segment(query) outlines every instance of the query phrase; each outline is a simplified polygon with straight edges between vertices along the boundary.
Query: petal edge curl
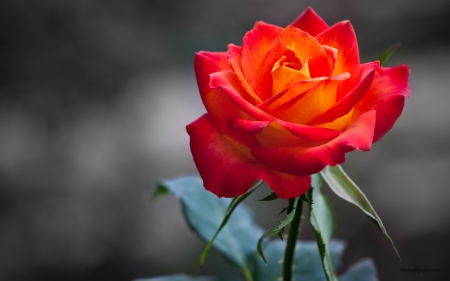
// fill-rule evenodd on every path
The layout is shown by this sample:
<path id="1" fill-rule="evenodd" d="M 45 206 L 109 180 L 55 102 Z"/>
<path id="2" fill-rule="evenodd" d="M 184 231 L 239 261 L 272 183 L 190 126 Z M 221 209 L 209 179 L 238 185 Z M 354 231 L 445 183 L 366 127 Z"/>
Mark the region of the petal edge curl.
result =
<path id="1" fill-rule="evenodd" d="M 377 112 L 376 117 L 377 118 L 373 141 L 375 142 L 382 138 L 392 127 L 401 114 L 404 106 L 405 98 L 410 98 L 411 92 L 409 85 L 409 74 L 410 70 L 406 64 L 394 67 L 381 67 L 380 73 L 376 73 L 371 86 L 363 98 L 359 101 L 355 107 L 355 115 L 360 114 L 369 110 L 374 110 Z M 371 64 L 365 64 L 364 67 L 371 67 Z"/>
<path id="2" fill-rule="evenodd" d="M 213 89 L 209 86 L 210 82 L 210 74 L 213 73 L 222 71 L 223 69 L 230 70 L 230 66 L 226 57 L 227 55 L 225 52 L 221 53 L 207 52 L 203 51 L 196 54 L 194 61 L 197 82 L 201 98 L 206 110 L 210 115 L 211 120 L 220 133 L 226 135 L 234 141 L 250 148 L 253 144 L 245 133 L 233 131 L 228 125 L 228 116 L 233 115 L 243 117 L 248 116 L 234 104 L 221 89 Z"/>
<path id="3" fill-rule="evenodd" d="M 242 97 L 245 93 L 245 91 L 238 82 L 234 72 L 230 71 L 224 71 L 220 72 L 217 72 L 210 75 L 210 88 L 221 88 L 231 101 L 237 105 L 243 111 L 253 118 L 260 121 L 269 121 L 274 119 L 273 117 L 251 104 Z"/>
<path id="4" fill-rule="evenodd" d="M 370 150 L 373 138 L 376 118 L 376 112 L 373 110 L 360 115 L 349 127 L 346 131 L 334 139 L 322 145 L 314 147 L 261 147 L 253 148 L 249 151 L 255 159 L 273 169 L 281 172 L 299 176 L 311 175 L 320 171 L 327 165 L 333 166 L 345 162 L 345 153 L 356 149 L 365 151 Z"/>
<path id="5" fill-rule="evenodd" d="M 326 112 L 319 116 L 314 119 L 310 124 L 321 124 L 331 122 L 340 117 L 341 117 L 350 112 L 355 105 L 364 95 L 367 91 L 371 85 L 374 78 L 375 70 L 375 68 L 363 77 L 359 83 L 343 97 L 339 100 L 330 108 Z"/>
<path id="6" fill-rule="evenodd" d="M 349 72 L 351 76 L 343 85 L 342 94 L 338 95 L 337 99 L 344 95 L 357 84 L 360 79 L 360 72 L 359 67 L 360 63 L 359 58 L 359 53 L 356 35 L 352 25 L 349 21 L 342 21 L 335 24 L 326 30 L 318 34 L 316 38 L 320 44 L 329 46 L 338 50 L 336 63 L 334 69 L 333 76 L 340 74 L 344 72 Z"/>
<path id="7" fill-rule="evenodd" d="M 281 27 L 265 23 L 261 21 L 257 21 L 252 30 L 246 33 L 243 39 L 242 54 L 242 63 L 243 73 L 246 79 L 256 92 L 256 81 L 259 67 L 267 51 L 272 43 L 279 35 L 283 30 Z"/>
<path id="8" fill-rule="evenodd" d="M 309 189 L 311 180 L 310 176 L 300 177 L 275 171 L 262 164 L 257 161 L 248 153 L 231 142 L 217 131 L 209 118 L 208 114 L 206 114 L 190 124 L 186 127 L 187 131 L 190 136 L 190 146 L 194 161 L 201 176 L 206 189 L 220 197 L 232 197 L 240 195 L 246 192 L 256 180 L 261 179 L 267 183 L 271 189 L 275 191 L 280 198 L 294 198 L 302 195 Z"/>

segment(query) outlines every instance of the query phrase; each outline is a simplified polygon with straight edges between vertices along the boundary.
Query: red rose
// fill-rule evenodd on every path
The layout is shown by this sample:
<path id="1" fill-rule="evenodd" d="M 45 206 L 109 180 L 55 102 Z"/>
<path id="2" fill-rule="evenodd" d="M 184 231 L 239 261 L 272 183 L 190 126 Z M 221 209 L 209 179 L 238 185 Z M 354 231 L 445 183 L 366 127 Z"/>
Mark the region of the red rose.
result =
<path id="1" fill-rule="evenodd" d="M 319 172 L 327 165 L 335 165 L 345 161 L 345 153 L 356 149 L 366 151 L 388 131 L 402 112 L 405 97 L 411 96 L 408 84 L 409 68 L 405 65 L 394 67 L 381 67 L 378 61 L 360 64 L 357 40 L 352 26 L 349 21 L 342 21 L 330 27 L 309 7 L 289 27 L 283 28 L 258 21 L 252 30 L 245 34 L 242 48 L 229 43 L 227 52 L 198 52 L 195 57 L 195 69 L 199 90 L 207 113 L 187 126 L 192 154 L 206 189 L 221 197 L 233 197 L 245 193 L 255 180 L 263 179 L 280 198 L 295 198 L 306 192 L 310 186 L 310 175 Z"/>

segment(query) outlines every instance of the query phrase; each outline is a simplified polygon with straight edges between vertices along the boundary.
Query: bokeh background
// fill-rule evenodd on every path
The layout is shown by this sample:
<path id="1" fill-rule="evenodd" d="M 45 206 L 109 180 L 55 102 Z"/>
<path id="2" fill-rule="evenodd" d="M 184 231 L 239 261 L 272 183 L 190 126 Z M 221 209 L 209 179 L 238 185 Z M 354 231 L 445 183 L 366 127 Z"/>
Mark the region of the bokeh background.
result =
<path id="1" fill-rule="evenodd" d="M 310 4 L 329 24 L 346 19 L 351 20 L 358 37 L 362 62 L 374 60 L 387 48 L 399 41 L 403 44 L 387 65 L 406 63 L 411 67 L 410 80 L 412 95 L 394 129 L 375 145 L 370 153 L 352 152 L 344 166 L 347 172 L 364 191 L 378 212 L 403 257 L 403 264 L 399 263 L 387 240 L 370 221 L 354 207 L 329 194 L 337 215 L 338 225 L 336 236 L 348 242 L 344 267 L 365 256 L 372 256 L 378 268 L 380 280 L 448 280 L 450 275 L 448 267 L 450 244 L 449 196 L 450 140 L 450 37 L 448 31 L 450 16 L 450 2 L 446 0 L 420 1 L 403 0 L 339 1 L 264 0 L 190 1 L 160 0 L 97 1 L 87 0 L 49 0 L 33 1 L 1 0 L 0 8 L 0 280 L 102 280 L 117 281 L 182 272 L 197 275 L 198 260 L 205 244 L 192 234 L 183 219 L 178 201 L 170 197 L 154 201 L 150 200 L 157 179 L 197 172 L 190 154 L 185 126 L 205 112 L 198 94 L 192 65 L 194 52 L 201 50 L 224 51 L 230 42 L 240 45 L 243 36 L 258 19 L 285 27 Z M 257 222 L 267 229 L 277 223 L 277 214 L 285 202 L 259 203 L 255 200 L 270 192 L 265 186 L 246 202 L 254 211 Z M 201 274 L 218 275 L 240 274 L 238 270 L 225 263 L 217 252 L 213 251 Z M 440 273 L 401 273 L 400 267 L 440 269 Z M 308 224 L 305 220 L 300 236 L 304 239 L 314 239 Z"/>

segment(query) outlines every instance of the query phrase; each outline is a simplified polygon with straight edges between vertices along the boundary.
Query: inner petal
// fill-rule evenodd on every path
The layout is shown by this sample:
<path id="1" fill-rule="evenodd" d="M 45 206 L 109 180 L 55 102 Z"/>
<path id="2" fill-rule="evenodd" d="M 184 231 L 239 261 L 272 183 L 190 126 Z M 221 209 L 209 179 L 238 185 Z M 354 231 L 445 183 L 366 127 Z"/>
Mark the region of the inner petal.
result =
<path id="1" fill-rule="evenodd" d="M 298 61 L 288 61 L 284 55 L 280 60 L 276 62 L 271 72 L 273 81 L 272 86 L 272 95 L 273 97 L 294 84 L 310 78 L 308 63 L 309 59 L 303 64 L 300 59 L 296 58 Z"/>
<path id="2" fill-rule="evenodd" d="M 273 109 L 271 112 L 274 117 L 284 120 L 299 124 L 307 124 L 315 118 L 325 112 L 335 104 L 336 100 L 336 92 L 342 81 L 337 80 L 322 80 L 313 87 L 301 94 L 296 96 Z"/>

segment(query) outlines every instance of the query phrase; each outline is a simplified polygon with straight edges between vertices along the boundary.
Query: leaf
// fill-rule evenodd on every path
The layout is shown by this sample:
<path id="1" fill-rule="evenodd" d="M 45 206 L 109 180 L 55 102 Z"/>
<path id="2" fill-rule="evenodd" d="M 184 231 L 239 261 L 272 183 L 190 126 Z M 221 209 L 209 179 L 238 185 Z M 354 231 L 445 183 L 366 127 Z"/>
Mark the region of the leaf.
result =
<path id="1" fill-rule="evenodd" d="M 306 196 L 306 193 L 302 195 L 301 194 L 300 199 L 304 202 L 305 202 L 309 204 L 313 204 L 313 201 L 309 198 Z"/>
<path id="2" fill-rule="evenodd" d="M 224 226 L 225 226 L 229 219 L 235 208 L 253 192 L 262 182 L 263 181 L 259 180 L 244 194 L 239 196 L 234 197 L 231 201 L 230 205 L 228 207 L 224 217 L 219 227 L 212 238 L 207 245 L 204 250 L 201 257 L 200 263 L 200 267 L 203 265 L 209 252 L 209 251 L 213 244 L 216 238 Z"/>
<path id="3" fill-rule="evenodd" d="M 284 228 L 292 221 L 295 215 L 295 211 L 291 211 L 291 212 L 287 214 L 285 219 L 279 222 L 277 226 L 270 229 L 263 234 L 258 241 L 257 249 L 259 254 L 266 263 L 266 259 L 263 251 L 262 244 L 264 240 L 265 239 L 281 232 L 282 233 L 284 232 Z M 296 208 L 299 198 L 296 198 L 294 202 L 293 200 L 293 205 L 292 210 Z"/>
<path id="4" fill-rule="evenodd" d="M 343 199 L 355 205 L 359 208 L 373 221 L 389 240 L 396 254 L 401 262 L 401 258 L 392 240 L 388 234 L 380 218 L 377 214 L 365 195 L 348 176 L 339 165 L 332 167 L 328 166 L 323 169 L 320 173 L 334 193 Z"/>
<path id="5" fill-rule="evenodd" d="M 181 274 L 177 274 L 173 275 L 165 276 L 148 278 L 136 279 L 132 281 L 238 281 L 242 279 L 235 277 L 205 277 L 207 276 L 192 277 L 187 275 Z"/>
<path id="6" fill-rule="evenodd" d="M 391 56 L 400 46 L 402 44 L 398 43 L 392 46 L 387 50 L 379 57 L 379 61 L 381 66 L 385 64 L 386 62 Z"/>
<path id="7" fill-rule="evenodd" d="M 315 241 L 304 241 L 298 240 L 296 244 L 294 255 L 293 280 L 312 281 L 322 281 L 326 280 L 322 265 L 320 253 L 319 252 Z M 253 275 L 254 280 L 263 281 L 267 281 L 282 280 L 283 263 L 284 253 L 286 246 L 286 241 L 273 240 L 266 245 L 265 250 L 267 261 L 267 265 L 260 259 L 256 259 Z M 345 247 L 345 241 L 338 239 L 333 239 L 329 244 L 330 257 L 335 270 L 339 268 Z"/>
<path id="8" fill-rule="evenodd" d="M 286 207 L 282 209 L 278 214 L 278 216 L 287 211 L 287 207 Z"/>
<path id="9" fill-rule="evenodd" d="M 334 213 L 331 205 L 328 200 L 320 191 L 321 186 L 323 182 L 319 173 L 312 175 L 311 193 L 311 197 L 314 202 L 315 203 L 310 205 L 310 212 L 309 219 L 314 231 L 323 267 L 327 280 L 332 281 L 336 281 L 338 280 L 334 272 L 329 249 L 329 244 L 336 228 Z"/>
<path id="10" fill-rule="evenodd" d="M 375 265 L 372 259 L 370 258 L 366 258 L 359 261 L 349 268 L 345 274 L 340 277 L 340 281 L 378 281 L 377 272 Z"/>
<path id="11" fill-rule="evenodd" d="M 191 229 L 204 241 L 210 241 L 213 237 L 222 223 L 228 210 L 228 222 L 217 236 L 213 246 L 218 249 L 229 262 L 242 268 L 248 268 L 248 259 L 254 252 L 255 245 L 264 231 L 254 223 L 249 209 L 243 205 L 238 205 L 245 197 L 236 198 L 232 200 L 228 198 L 219 198 L 213 194 L 205 190 L 201 179 L 197 176 L 186 176 L 168 180 L 164 180 L 160 181 L 160 185 L 168 189 L 170 193 L 180 199 L 184 216 Z"/>
<path id="12" fill-rule="evenodd" d="M 263 198 L 258 200 L 259 201 L 271 201 L 275 200 L 279 198 L 276 194 L 277 193 L 273 192 L 271 194 Z"/>

